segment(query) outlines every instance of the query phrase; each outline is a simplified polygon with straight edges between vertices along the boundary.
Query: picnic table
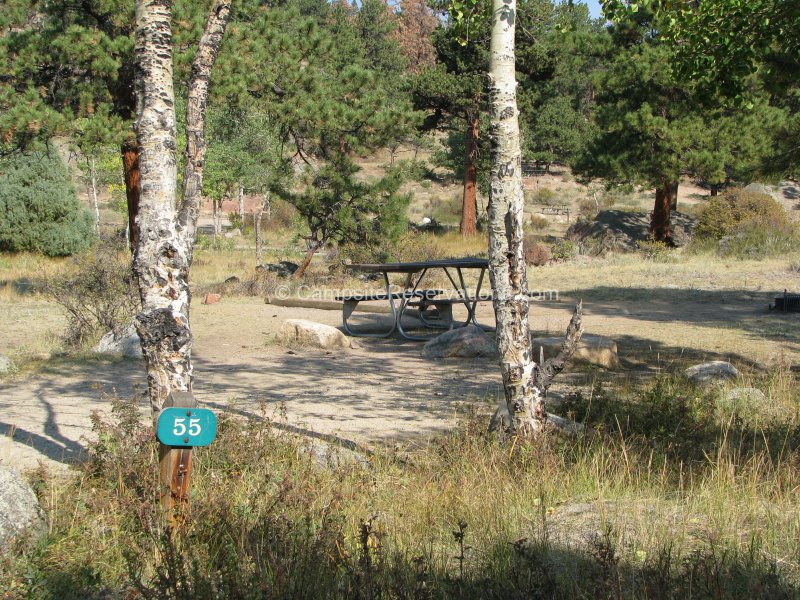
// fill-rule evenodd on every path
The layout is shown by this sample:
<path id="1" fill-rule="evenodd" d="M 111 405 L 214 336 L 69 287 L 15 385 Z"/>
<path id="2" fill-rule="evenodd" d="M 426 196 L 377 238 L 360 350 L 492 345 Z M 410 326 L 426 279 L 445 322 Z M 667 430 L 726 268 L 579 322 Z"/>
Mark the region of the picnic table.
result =
<path id="1" fill-rule="evenodd" d="M 403 327 L 402 318 L 407 308 L 417 308 L 419 319 L 427 328 L 446 329 L 471 323 L 480 326 L 476 319 L 475 312 L 479 301 L 491 301 L 491 295 L 481 295 L 481 288 L 488 265 L 488 260 L 479 258 L 459 258 L 454 259 L 376 264 L 351 264 L 348 268 L 365 273 L 382 274 L 386 291 L 345 294 L 335 298 L 343 303 L 343 327 L 349 335 L 360 337 L 387 337 L 397 331 L 401 337 L 410 340 L 426 340 L 431 338 L 409 334 Z M 393 324 L 388 331 L 377 333 L 355 332 L 347 321 L 361 301 L 387 300 L 391 310 Z M 442 270 L 452 286 L 452 290 L 426 289 L 422 287 L 425 275 L 434 270 Z M 452 305 L 463 305 L 468 312 L 464 323 L 455 323 L 452 314 Z M 467 284 L 463 273 L 468 270 L 478 270 L 477 282 L 473 290 Z M 406 274 L 403 285 L 394 287 L 390 281 L 390 274 Z M 434 308 L 435 314 L 428 310 Z"/>

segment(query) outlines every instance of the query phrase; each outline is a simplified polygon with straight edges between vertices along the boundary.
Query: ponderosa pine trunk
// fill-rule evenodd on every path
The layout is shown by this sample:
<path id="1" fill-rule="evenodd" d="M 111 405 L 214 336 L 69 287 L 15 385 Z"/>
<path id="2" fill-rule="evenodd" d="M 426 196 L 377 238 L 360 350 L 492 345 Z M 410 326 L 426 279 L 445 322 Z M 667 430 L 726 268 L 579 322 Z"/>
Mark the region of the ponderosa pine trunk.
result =
<path id="1" fill-rule="evenodd" d="M 460 225 L 460 234 L 464 236 L 476 234 L 477 228 L 477 168 L 476 161 L 478 149 L 479 125 L 479 117 L 475 115 L 467 119 L 467 124 L 465 150 L 465 169 L 462 202 L 462 213 Z"/>
<path id="2" fill-rule="evenodd" d="M 651 216 L 650 233 L 654 240 L 669 244 L 672 242 L 671 231 L 671 203 L 673 195 L 677 196 L 678 183 L 667 179 L 663 179 L 658 187 L 656 188 L 654 209 Z"/>
<path id="3" fill-rule="evenodd" d="M 172 65 L 171 0 L 136 0 L 136 18 L 135 53 L 137 112 L 135 127 L 137 135 L 141 181 L 138 217 L 135 225 L 136 239 L 134 269 L 138 279 L 142 308 L 136 319 L 136 328 L 140 337 L 147 369 L 149 397 L 154 420 L 162 408 L 170 391 L 190 391 L 192 383 L 191 345 L 192 337 L 189 325 L 190 293 L 188 279 L 202 180 L 205 146 L 203 132 L 206 101 L 211 70 L 230 14 L 230 0 L 215 0 L 192 66 L 187 109 L 187 162 L 180 212 L 176 211 L 177 164 L 176 155 L 176 129 Z"/>
<path id="4" fill-rule="evenodd" d="M 135 138 L 127 139 L 121 147 L 121 156 L 123 167 L 123 177 L 125 186 L 128 218 L 128 224 L 127 235 L 130 246 L 132 252 L 135 252 L 138 240 L 136 229 L 136 224 L 139 207 L 140 185 L 139 149 Z"/>
<path id="5" fill-rule="evenodd" d="M 670 205 L 670 211 L 676 211 L 678 207 L 678 187 L 679 183 L 676 181 L 670 183 L 669 189 Z"/>
<path id="6" fill-rule="evenodd" d="M 547 420 L 543 393 L 536 386 L 536 366 L 529 332 L 527 284 L 523 245 L 524 199 L 522 181 L 520 141 L 516 98 L 515 45 L 516 0 L 493 0 L 490 69 L 489 73 L 491 164 L 489 207 L 489 268 L 497 327 L 496 335 L 505 395 L 512 433 L 528 436 L 541 429 Z"/>
<path id="7" fill-rule="evenodd" d="M 314 254 L 322 247 L 323 243 L 314 241 L 309 243 L 309 247 L 303 261 L 297 270 L 294 274 L 294 279 L 300 279 L 304 274 L 306 270 L 310 265 L 313 259 Z"/>

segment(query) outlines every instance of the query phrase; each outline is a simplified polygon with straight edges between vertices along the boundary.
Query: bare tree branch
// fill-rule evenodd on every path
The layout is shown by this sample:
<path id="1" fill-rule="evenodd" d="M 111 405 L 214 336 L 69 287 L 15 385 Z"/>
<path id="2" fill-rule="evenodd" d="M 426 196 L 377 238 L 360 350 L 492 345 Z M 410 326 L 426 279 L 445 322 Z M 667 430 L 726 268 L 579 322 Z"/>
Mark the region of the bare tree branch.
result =
<path id="1" fill-rule="evenodd" d="M 185 153 L 186 157 L 179 222 L 183 230 L 189 250 L 190 259 L 195 238 L 197 221 L 201 202 L 203 175 L 207 145 L 204 134 L 206 117 L 206 109 L 212 69 L 218 55 L 224 33 L 231 16 L 231 0 L 214 0 L 192 64 L 188 95 L 186 122 L 186 131 L 187 141 Z"/>
<path id="2" fill-rule="evenodd" d="M 583 333 L 582 316 L 582 302 L 579 302 L 576 306 L 572 317 L 567 328 L 564 340 L 562 344 L 558 355 L 547 360 L 539 364 L 536 373 L 536 387 L 544 391 L 548 389 L 552 383 L 552 381 L 565 367 L 567 363 L 574 353 L 581 338 Z"/>

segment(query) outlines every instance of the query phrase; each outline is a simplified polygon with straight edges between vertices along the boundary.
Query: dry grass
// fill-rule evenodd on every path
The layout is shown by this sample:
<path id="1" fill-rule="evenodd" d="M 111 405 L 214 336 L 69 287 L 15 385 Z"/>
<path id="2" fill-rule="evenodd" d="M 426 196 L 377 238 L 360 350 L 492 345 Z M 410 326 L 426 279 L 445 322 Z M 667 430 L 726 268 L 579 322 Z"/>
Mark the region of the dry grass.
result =
<path id="1" fill-rule="evenodd" d="M 421 581 L 428 597 L 495 598 L 522 597 L 579 598 L 687 597 L 684 585 L 690 578 L 693 598 L 792 598 L 800 591 L 800 505 L 798 501 L 798 386 L 793 374 L 778 371 L 753 382 L 782 410 L 765 419 L 743 410 L 734 417 L 716 411 L 717 392 L 695 388 L 679 376 L 666 375 L 650 383 L 600 389 L 570 404 L 593 431 L 582 438 L 562 438 L 554 433 L 532 442 L 502 442 L 485 434 L 485 415 L 466 415 L 457 431 L 410 452 L 382 449 L 358 459 L 348 451 L 280 433 L 280 422 L 258 419 L 246 422 L 223 418 L 219 439 L 208 449 L 196 452 L 194 508 L 183 533 L 170 543 L 162 536 L 155 502 L 153 435 L 125 414 L 120 425 L 100 424 L 93 464 L 65 481 L 40 472 L 35 476 L 52 528 L 45 544 L 36 554 L 9 556 L 0 582 L 14 599 L 36 588 L 43 597 L 77 597 L 141 587 L 163 597 L 217 597 L 234 588 L 241 597 L 416 598 Z"/>
<path id="2" fill-rule="evenodd" d="M 785 256 L 749 261 L 732 259 L 726 260 L 713 255 L 701 254 L 697 255 L 683 254 L 677 251 L 675 262 L 657 263 L 645 260 L 637 254 L 615 255 L 605 258 L 581 257 L 573 261 L 555 263 L 541 269 L 529 270 L 529 281 L 535 281 L 538 287 L 558 289 L 566 294 L 601 287 L 622 290 L 667 288 L 671 289 L 698 290 L 778 291 L 800 288 L 800 275 L 789 267 L 800 259 L 800 251 Z"/>
<path id="3" fill-rule="evenodd" d="M 58 258 L 49 258 L 42 255 L 31 253 L 0 253 L 0 305 L 29 301 L 40 293 L 44 281 L 51 276 L 62 271 L 65 263 L 70 259 Z"/>

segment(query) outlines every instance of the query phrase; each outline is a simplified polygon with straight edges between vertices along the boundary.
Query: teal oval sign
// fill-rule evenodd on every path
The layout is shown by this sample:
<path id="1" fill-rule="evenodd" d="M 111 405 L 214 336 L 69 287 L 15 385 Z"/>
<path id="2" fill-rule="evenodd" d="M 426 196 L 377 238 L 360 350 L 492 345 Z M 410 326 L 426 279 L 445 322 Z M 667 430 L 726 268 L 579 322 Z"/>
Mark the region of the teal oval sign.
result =
<path id="1" fill-rule="evenodd" d="M 162 410 L 159 416 L 157 426 L 157 437 L 161 443 L 168 446 L 187 447 L 207 446 L 215 439 L 217 428 L 217 419 L 215 413 L 208 409 L 196 408 L 184 408 L 170 407 Z"/>

